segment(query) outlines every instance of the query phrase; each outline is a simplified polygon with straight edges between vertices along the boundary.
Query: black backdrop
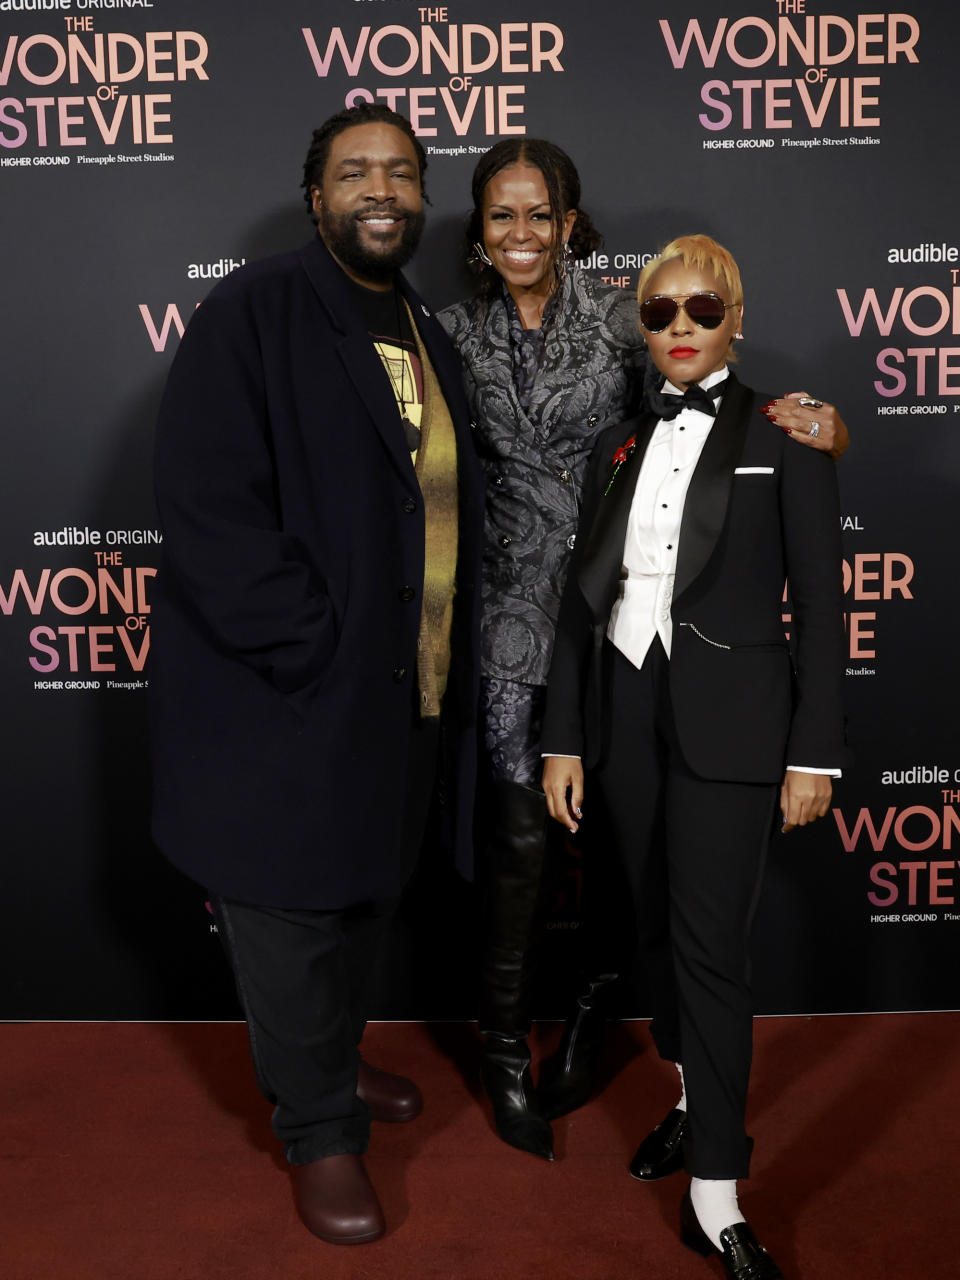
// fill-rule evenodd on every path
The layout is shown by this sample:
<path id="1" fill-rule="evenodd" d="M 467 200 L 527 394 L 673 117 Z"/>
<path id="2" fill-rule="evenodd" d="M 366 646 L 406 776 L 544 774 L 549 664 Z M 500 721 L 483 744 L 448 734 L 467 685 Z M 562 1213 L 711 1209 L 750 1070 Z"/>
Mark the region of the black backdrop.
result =
<path id="1" fill-rule="evenodd" d="M 860 14 L 854 5 L 768 0 L 749 8 L 683 3 L 463 0 L 429 9 L 406 0 L 151 0 L 0 0 L 0 206 L 4 438 L 0 516 L 0 684 L 3 712 L 2 1016 L 13 1018 L 216 1018 L 236 1014 L 201 891 L 171 872 L 149 845 L 145 719 L 151 579 L 159 552 L 149 466 L 156 403 L 183 324 L 216 278 L 242 261 L 301 243 L 310 233 L 297 185 L 311 129 L 354 95 L 384 100 L 415 116 L 429 154 L 430 221 L 411 277 L 438 308 L 469 289 L 457 256 L 475 157 L 506 130 L 551 137 L 571 152 L 583 176 L 584 201 L 607 240 L 594 271 L 629 289 L 644 256 L 675 233 L 709 231 L 736 252 L 746 281 L 744 380 L 772 392 L 806 388 L 841 405 L 855 442 L 841 466 L 849 611 L 848 713 L 856 763 L 836 789 L 834 814 L 811 832 L 776 841 L 757 927 L 756 995 L 764 1012 L 955 1008 L 960 899 L 960 779 L 953 650 L 959 619 L 952 562 L 959 475 L 956 416 L 960 409 L 960 238 L 956 231 L 954 72 L 960 13 L 928 0 L 897 14 Z M 397 931 L 380 1016 L 468 1016 L 472 1011 L 472 896 L 429 864 Z M 550 926 L 551 974 L 541 1011 L 555 1013 L 576 927 L 577 857 L 567 856 Z"/>

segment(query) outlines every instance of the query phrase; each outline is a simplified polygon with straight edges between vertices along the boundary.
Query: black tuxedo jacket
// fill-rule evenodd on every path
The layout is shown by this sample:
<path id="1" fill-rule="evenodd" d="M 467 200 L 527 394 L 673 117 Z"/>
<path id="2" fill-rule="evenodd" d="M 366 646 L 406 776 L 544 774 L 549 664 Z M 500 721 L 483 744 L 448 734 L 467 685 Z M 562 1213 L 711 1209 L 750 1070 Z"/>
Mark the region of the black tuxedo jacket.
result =
<path id="1" fill-rule="evenodd" d="M 154 759 L 154 833 L 161 850 L 189 875 L 224 896 L 262 905 L 332 908 L 397 892 L 411 868 L 398 866 L 402 796 L 417 677 L 417 646 L 424 557 L 424 507 L 391 387 L 358 312 L 347 279 L 318 237 L 304 249 L 240 268 L 215 288 L 191 320 L 172 366 L 157 428 L 155 483 L 165 542 L 154 611 L 151 680 Z M 482 486 L 470 436 L 458 359 L 440 325 L 406 282 L 400 281 L 451 411 L 458 443 L 460 529 L 451 672 L 443 710 L 453 778 L 447 794 L 460 800 L 458 831 L 462 853 L 468 853 L 474 755 Z"/>
<path id="2" fill-rule="evenodd" d="M 757 396 L 732 376 L 693 475 L 684 506 L 672 607 L 671 697 L 680 747 L 691 770 L 708 779 L 758 783 L 780 782 L 786 764 L 826 768 L 841 767 L 846 761 L 841 700 L 844 647 L 839 499 L 834 465 L 825 455 L 791 442 L 759 412 Z M 658 419 L 650 414 L 609 429 L 599 439 L 588 467 L 580 528 L 560 612 L 542 738 L 545 753 L 581 755 L 588 766 L 596 764 L 602 749 L 604 722 L 602 644 L 619 585 L 628 517 L 644 454 Z M 604 497 L 613 469 L 613 454 L 632 436 L 636 445 Z M 790 579 L 793 655 L 782 622 L 784 580 Z"/>

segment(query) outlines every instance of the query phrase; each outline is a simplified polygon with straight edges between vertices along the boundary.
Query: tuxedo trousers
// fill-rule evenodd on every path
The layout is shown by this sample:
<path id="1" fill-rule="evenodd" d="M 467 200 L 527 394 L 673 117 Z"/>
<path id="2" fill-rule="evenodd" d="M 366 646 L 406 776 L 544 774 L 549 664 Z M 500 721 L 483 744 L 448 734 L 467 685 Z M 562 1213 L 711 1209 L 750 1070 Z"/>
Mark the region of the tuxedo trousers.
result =
<path id="1" fill-rule="evenodd" d="M 376 978 L 383 937 L 398 899 L 358 903 L 334 910 L 264 907 L 211 896 L 211 904 L 244 1013 L 259 1090 L 274 1106 L 272 1125 L 290 1163 L 298 1166 L 335 1154 L 365 1152 L 369 1141 L 369 1110 L 356 1093 L 361 1040 Z M 421 718 L 414 710 L 402 825 L 401 865 L 413 865 L 424 836 L 436 778 L 439 747 L 439 721 Z M 318 849 L 317 857 L 350 857 L 349 849 Z"/>
<path id="2" fill-rule="evenodd" d="M 730 1179 L 748 1176 L 752 1142 L 745 1132 L 745 1109 L 752 1054 L 752 1000 L 750 988 L 749 936 L 771 834 L 778 789 L 775 785 L 732 783 L 701 778 L 688 767 L 678 741 L 669 693 L 669 659 L 657 637 L 639 670 L 607 640 L 604 652 L 606 737 L 598 764 L 590 776 L 602 802 L 634 901 L 640 959 L 646 966 L 653 1011 L 652 1031 L 660 1056 L 682 1064 L 689 1108 L 683 1158 L 688 1173 L 701 1178 Z"/>

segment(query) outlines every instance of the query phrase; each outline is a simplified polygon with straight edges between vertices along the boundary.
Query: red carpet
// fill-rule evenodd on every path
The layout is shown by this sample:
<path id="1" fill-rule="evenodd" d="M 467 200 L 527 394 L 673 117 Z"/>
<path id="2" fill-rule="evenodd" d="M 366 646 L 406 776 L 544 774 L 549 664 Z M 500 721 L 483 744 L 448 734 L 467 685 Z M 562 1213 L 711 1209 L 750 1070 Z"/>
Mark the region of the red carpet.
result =
<path id="1" fill-rule="evenodd" d="M 365 1044 L 370 1061 L 413 1075 L 424 1088 L 427 1110 L 410 1126 L 376 1126 L 367 1165 L 387 1211 L 388 1237 L 373 1245 L 341 1249 L 315 1241 L 298 1223 L 269 1127 L 268 1107 L 255 1092 L 243 1027 L 233 1024 L 37 1024 L 0 1027 L 2 1110 L 0 1145 L 0 1275 L 5 1280 L 273 1280 L 405 1280 L 406 1276 L 445 1280 L 612 1280 L 722 1277 L 719 1263 L 703 1261 L 680 1246 L 676 1231 L 682 1176 L 644 1187 L 625 1173 L 636 1142 L 673 1102 L 672 1074 L 650 1051 L 646 1023 L 613 1027 L 609 1058 L 613 1081 L 592 1105 L 555 1125 L 559 1160 L 549 1166 L 499 1144 L 476 1097 L 475 1029 L 463 1024 L 383 1024 L 371 1026 Z M 960 1275 L 960 1014 L 759 1020 L 750 1125 L 758 1145 L 744 1207 L 789 1280 L 946 1280 Z M 553 1043 L 559 1029 L 546 1023 L 537 1030 L 540 1047 Z"/>

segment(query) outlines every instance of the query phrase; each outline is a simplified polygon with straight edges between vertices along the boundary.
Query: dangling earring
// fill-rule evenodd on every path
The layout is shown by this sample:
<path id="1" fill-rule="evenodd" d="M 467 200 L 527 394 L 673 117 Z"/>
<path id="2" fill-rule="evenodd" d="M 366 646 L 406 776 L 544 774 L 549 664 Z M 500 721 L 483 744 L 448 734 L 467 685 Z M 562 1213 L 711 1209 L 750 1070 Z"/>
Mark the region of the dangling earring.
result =
<path id="1" fill-rule="evenodd" d="M 489 267 L 493 265 L 491 260 L 487 254 L 481 241 L 477 241 L 472 245 L 473 251 L 467 260 L 469 265 L 481 268 Z"/>
<path id="2" fill-rule="evenodd" d="M 737 331 L 734 336 L 735 339 L 742 340 L 744 339 L 744 335 L 741 331 Z"/>
<path id="3" fill-rule="evenodd" d="M 573 258 L 573 253 L 568 242 L 564 240 L 561 254 L 555 262 L 555 269 L 558 282 L 562 282 L 566 277 L 568 266 L 571 262 Z"/>

